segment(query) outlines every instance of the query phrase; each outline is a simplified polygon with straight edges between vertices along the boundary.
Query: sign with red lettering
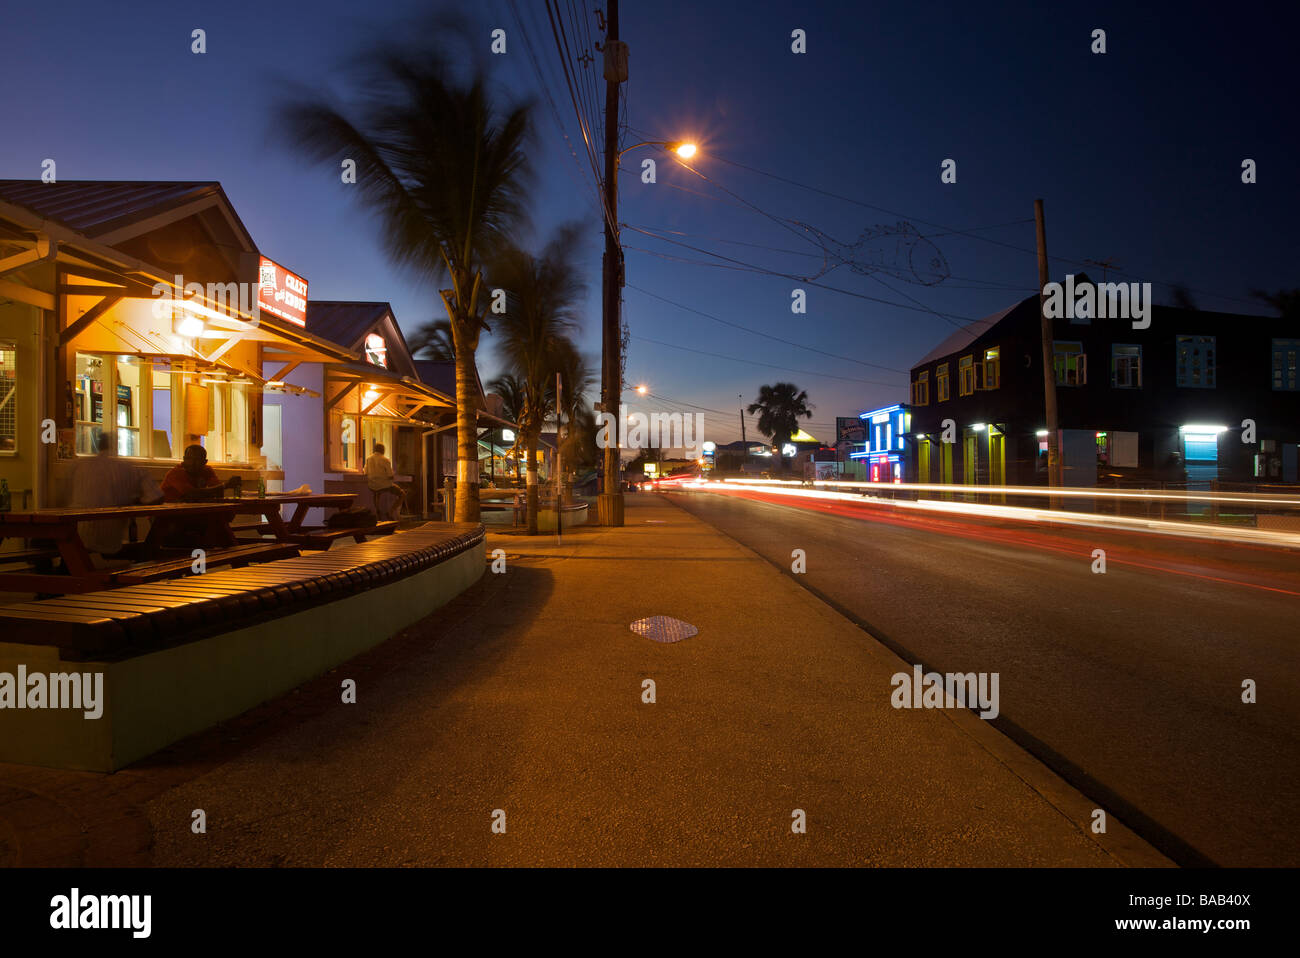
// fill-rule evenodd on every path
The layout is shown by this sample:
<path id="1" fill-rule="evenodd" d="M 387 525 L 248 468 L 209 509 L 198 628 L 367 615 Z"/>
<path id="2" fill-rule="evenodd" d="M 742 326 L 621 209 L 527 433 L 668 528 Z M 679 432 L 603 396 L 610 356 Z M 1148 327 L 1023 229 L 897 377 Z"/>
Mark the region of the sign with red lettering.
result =
<path id="1" fill-rule="evenodd" d="M 308 283 L 304 280 L 263 255 L 260 260 L 258 304 L 261 310 L 301 327 L 305 327 Z"/>

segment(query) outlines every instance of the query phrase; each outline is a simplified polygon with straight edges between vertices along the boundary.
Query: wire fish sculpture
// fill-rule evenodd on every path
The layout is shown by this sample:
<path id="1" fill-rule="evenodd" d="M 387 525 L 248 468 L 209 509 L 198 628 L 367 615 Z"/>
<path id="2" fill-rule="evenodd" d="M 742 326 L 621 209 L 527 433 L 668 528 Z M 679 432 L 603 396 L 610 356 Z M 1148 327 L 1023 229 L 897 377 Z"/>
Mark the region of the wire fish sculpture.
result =
<path id="1" fill-rule="evenodd" d="M 936 286 L 951 276 L 949 265 L 941 250 L 909 223 L 901 221 L 893 225 L 878 225 L 864 229 L 854 243 L 846 245 L 807 223 L 798 223 L 810 236 L 806 237 L 823 251 L 824 261 L 822 270 L 808 279 L 818 279 L 842 265 L 861 275 L 885 273 L 907 282 L 927 286 Z"/>

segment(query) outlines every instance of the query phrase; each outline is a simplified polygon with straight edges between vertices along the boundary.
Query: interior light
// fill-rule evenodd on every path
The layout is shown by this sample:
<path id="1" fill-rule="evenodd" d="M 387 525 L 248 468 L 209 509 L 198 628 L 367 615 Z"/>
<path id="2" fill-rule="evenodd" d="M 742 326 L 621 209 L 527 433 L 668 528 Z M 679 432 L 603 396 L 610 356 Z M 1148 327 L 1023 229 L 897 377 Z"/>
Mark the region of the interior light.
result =
<path id="1" fill-rule="evenodd" d="M 1229 427 L 1221 425 L 1188 424 L 1180 427 L 1180 431 L 1184 433 L 1201 434 L 1217 434 L 1228 430 Z"/>
<path id="2" fill-rule="evenodd" d="M 986 427 L 986 423 L 976 423 L 971 425 L 971 429 L 976 432 L 983 431 Z"/>
<path id="3" fill-rule="evenodd" d="M 1040 438 L 1049 436 L 1048 430 L 1044 429 L 1036 431 L 1036 436 L 1040 437 Z"/>

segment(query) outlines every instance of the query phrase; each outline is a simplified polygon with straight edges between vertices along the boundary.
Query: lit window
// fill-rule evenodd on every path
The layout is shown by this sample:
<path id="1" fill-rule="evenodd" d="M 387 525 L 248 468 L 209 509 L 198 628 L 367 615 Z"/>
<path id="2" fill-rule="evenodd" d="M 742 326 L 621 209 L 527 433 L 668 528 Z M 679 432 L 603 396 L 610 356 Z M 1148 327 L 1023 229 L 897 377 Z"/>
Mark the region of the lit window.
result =
<path id="1" fill-rule="evenodd" d="M 1188 388 L 1216 388 L 1216 336 L 1188 336 L 1178 335 L 1176 339 L 1176 356 L 1177 386 Z"/>
<path id="2" fill-rule="evenodd" d="M 923 371 L 917 375 L 917 379 L 912 384 L 912 401 L 914 405 L 921 406 L 928 405 L 929 399 L 929 371 Z"/>
<path id="3" fill-rule="evenodd" d="M 1056 385 L 1075 386 L 1085 385 L 1087 380 L 1086 359 L 1081 342 L 1056 342 L 1054 346 L 1054 362 Z"/>
<path id="4" fill-rule="evenodd" d="M 1141 354 L 1141 345 L 1113 344 L 1111 362 L 1111 385 L 1115 388 L 1142 388 Z"/>
<path id="5" fill-rule="evenodd" d="M 946 401 L 950 398 L 949 381 L 949 363 L 943 363 L 938 366 L 936 370 L 936 386 L 937 402 L 942 402 Z"/>
<path id="6" fill-rule="evenodd" d="M 964 396 L 972 394 L 976 389 L 974 363 L 973 356 L 967 356 L 959 359 L 959 395 Z"/>
<path id="7" fill-rule="evenodd" d="M 1298 362 L 1300 362 L 1300 339 L 1272 339 L 1272 389 L 1282 391 L 1300 391 L 1300 378 L 1298 378 Z"/>
<path id="8" fill-rule="evenodd" d="M 1000 348 L 991 348 L 984 351 L 984 377 L 983 388 L 987 390 L 999 389 L 1000 381 Z"/>
<path id="9" fill-rule="evenodd" d="M 17 439 L 16 432 L 17 420 L 16 343 L 12 341 L 0 341 L 0 453 L 16 453 Z"/>

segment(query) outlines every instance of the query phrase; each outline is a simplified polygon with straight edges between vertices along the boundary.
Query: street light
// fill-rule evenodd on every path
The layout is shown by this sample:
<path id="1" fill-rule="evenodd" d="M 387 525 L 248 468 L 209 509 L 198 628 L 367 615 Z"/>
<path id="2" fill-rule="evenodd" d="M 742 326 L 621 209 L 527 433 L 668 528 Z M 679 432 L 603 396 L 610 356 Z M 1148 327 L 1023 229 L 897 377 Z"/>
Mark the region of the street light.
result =
<path id="1" fill-rule="evenodd" d="M 636 387 L 637 394 L 644 396 L 648 394 L 648 387 L 645 385 L 640 385 Z"/>
<path id="2" fill-rule="evenodd" d="M 605 149 L 604 205 L 605 209 L 603 277 L 601 409 L 613 414 L 620 404 L 623 386 L 621 355 L 620 290 L 624 284 L 623 253 L 618 228 L 618 172 L 622 154 L 642 146 L 655 145 L 676 153 L 681 160 L 693 157 L 698 151 L 696 144 L 683 141 L 644 141 L 619 150 L 615 137 L 607 135 Z M 624 508 L 621 480 L 621 453 L 616 442 L 604 449 L 603 474 L 603 492 L 598 497 L 599 523 L 608 526 L 623 526 Z M 607 132 L 617 126 L 617 81 L 610 79 L 607 86 L 606 115 Z"/>

